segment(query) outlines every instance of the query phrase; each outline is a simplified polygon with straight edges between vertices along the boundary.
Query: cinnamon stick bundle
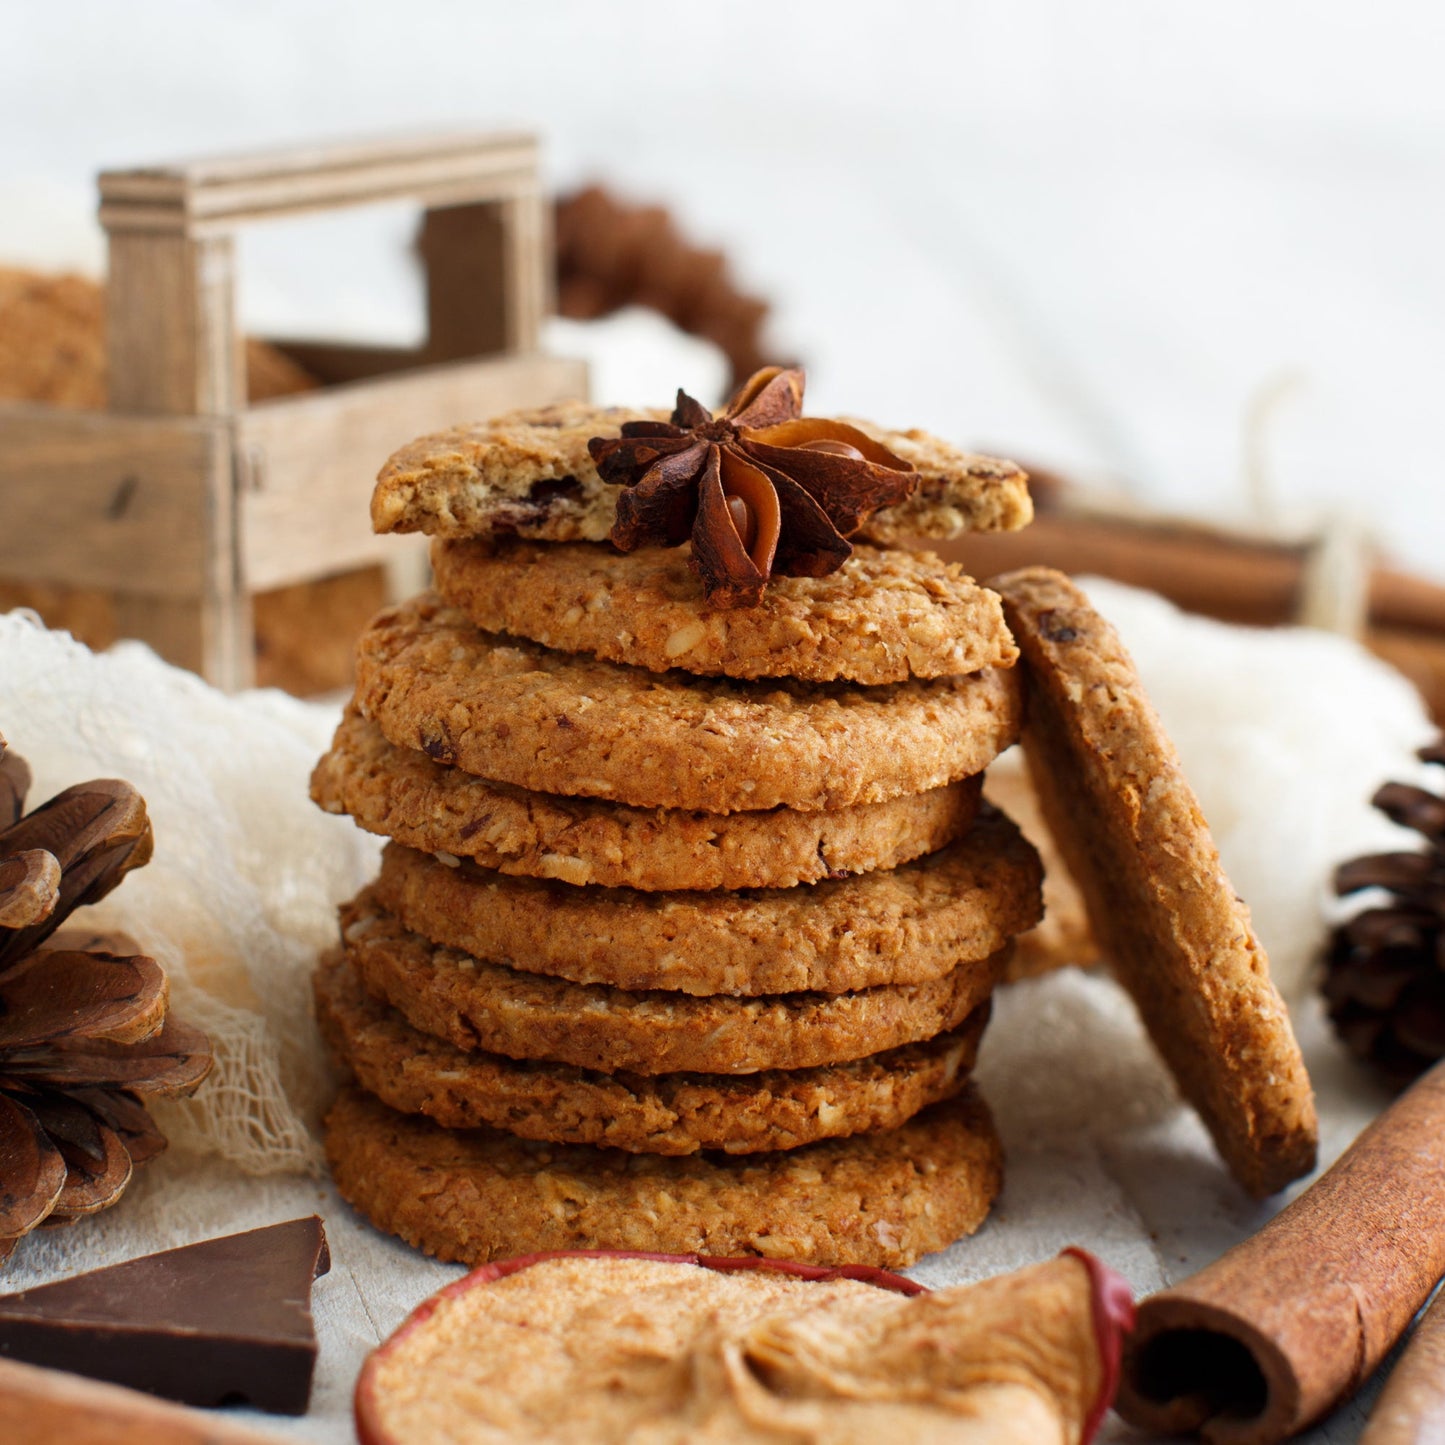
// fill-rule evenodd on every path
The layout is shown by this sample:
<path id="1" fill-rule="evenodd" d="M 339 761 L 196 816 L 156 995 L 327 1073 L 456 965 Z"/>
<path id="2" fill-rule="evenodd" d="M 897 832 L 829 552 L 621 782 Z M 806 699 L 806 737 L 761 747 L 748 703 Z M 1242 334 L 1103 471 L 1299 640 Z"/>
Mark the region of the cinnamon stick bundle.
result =
<path id="1" fill-rule="evenodd" d="M 1140 1305 L 1116 1408 L 1131 1424 L 1166 1433 L 1198 1432 L 1215 1445 L 1270 1445 L 1298 1432 L 1355 1392 L 1396 1342 L 1445 1269 L 1445 1067 L 1433 1068 L 1369 1127 L 1331 1169 L 1263 1229 L 1187 1281 L 1153 1296 Z"/>

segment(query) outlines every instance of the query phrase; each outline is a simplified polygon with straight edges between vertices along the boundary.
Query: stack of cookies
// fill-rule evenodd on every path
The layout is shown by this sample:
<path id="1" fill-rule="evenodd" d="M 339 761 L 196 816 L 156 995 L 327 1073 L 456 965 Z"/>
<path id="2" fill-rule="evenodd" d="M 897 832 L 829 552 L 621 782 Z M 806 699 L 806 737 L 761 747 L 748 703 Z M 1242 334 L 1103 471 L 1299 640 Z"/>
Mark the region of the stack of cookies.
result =
<path id="1" fill-rule="evenodd" d="M 593 457 L 625 422 L 650 437 L 672 429 L 654 413 L 604 412 L 574 404 L 422 440 L 393 458 L 380 477 L 372 513 L 380 529 L 430 531 L 436 591 L 379 614 L 359 642 L 356 696 L 312 781 L 315 801 L 388 838 L 379 877 L 341 910 L 341 944 L 317 972 L 318 1017 L 335 1055 L 353 1081 L 328 1116 L 328 1151 L 341 1192 L 379 1225 L 444 1258 L 474 1262 L 543 1249 L 599 1247 L 788 1257 L 829 1263 L 904 1264 L 978 1227 L 1001 1183 L 1000 1146 L 968 1077 L 1012 938 L 1040 918 L 1040 868 L 1035 850 L 979 796 L 984 768 L 1021 730 L 1017 652 L 996 596 L 937 558 L 888 545 L 905 533 L 1022 525 L 1030 516 L 1023 475 L 1009 464 L 962 454 L 927 436 L 835 427 L 908 477 L 901 499 L 870 512 L 827 575 L 772 576 L 745 601 L 708 596 L 707 538 L 622 552 L 609 542 L 625 488 L 607 483 Z M 758 519 L 732 504 L 740 540 Z"/>

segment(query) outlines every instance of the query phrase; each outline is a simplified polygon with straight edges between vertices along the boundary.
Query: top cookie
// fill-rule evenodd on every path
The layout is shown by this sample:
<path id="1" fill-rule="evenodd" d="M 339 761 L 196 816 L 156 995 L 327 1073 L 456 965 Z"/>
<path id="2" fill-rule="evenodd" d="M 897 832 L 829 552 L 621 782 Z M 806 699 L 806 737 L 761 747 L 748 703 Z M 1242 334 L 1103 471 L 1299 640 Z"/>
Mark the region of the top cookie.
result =
<path id="1" fill-rule="evenodd" d="M 589 438 L 617 436 L 624 421 L 667 419 L 667 410 L 607 408 L 576 401 L 512 413 L 418 439 L 394 454 L 380 471 L 370 507 L 375 532 L 420 532 L 450 538 L 510 535 L 541 541 L 601 541 L 611 532 L 619 487 L 603 483 L 586 446 Z M 1033 518 L 1024 472 L 1011 462 L 969 454 L 923 431 L 893 432 L 853 419 L 849 421 L 913 465 L 919 476 L 917 491 L 904 502 L 878 511 L 864 523 L 853 540 L 888 544 L 912 535 L 946 539 L 966 531 L 1017 530 Z"/>
<path id="2" fill-rule="evenodd" d="M 1018 658 L 997 596 L 931 553 L 858 546 L 837 571 L 822 577 L 775 577 L 758 606 L 725 610 L 709 608 L 683 548 L 645 548 L 624 555 L 605 545 L 473 539 L 436 541 L 431 552 L 437 592 L 485 631 L 511 633 L 565 652 L 583 652 L 661 673 L 674 667 L 700 674 L 746 678 L 787 677 L 814 682 L 849 680 L 870 685 L 970 673 L 1011 664 Z"/>
<path id="3" fill-rule="evenodd" d="M 1318 1133 L 1312 1091 L 1284 1004 L 1270 980 L 1267 958 L 1251 927 L 1249 912 L 1230 886 L 1196 799 L 1118 635 L 1067 577 L 1047 568 L 1030 568 L 993 579 L 1022 652 L 1026 691 L 1024 750 L 1046 820 L 1084 897 L 1092 929 L 1187 1099 L 1200 1113 L 1226 1163 L 1245 1189 L 1260 1196 L 1274 1192 L 1313 1168 Z"/>

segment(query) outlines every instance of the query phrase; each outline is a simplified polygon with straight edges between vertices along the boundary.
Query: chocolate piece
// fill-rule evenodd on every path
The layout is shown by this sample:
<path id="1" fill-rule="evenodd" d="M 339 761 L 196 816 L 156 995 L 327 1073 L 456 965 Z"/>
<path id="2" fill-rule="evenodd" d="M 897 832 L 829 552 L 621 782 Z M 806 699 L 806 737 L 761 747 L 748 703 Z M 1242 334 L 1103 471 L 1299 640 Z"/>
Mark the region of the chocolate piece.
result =
<path id="1" fill-rule="evenodd" d="M 331 1264 L 321 1219 L 313 1216 L 162 1252 L 0 1298 L 0 1355 L 124 1385 L 198 1406 L 241 1403 L 276 1413 L 301 1414 L 306 1409 L 317 1349 L 310 1307 L 311 1284 Z"/>

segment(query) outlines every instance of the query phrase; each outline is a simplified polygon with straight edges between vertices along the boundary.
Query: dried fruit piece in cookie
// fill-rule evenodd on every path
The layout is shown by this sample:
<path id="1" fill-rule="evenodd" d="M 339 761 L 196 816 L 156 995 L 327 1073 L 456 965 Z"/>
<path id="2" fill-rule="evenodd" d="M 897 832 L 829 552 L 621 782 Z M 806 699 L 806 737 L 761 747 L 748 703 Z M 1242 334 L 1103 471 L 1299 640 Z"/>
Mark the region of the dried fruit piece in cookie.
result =
<path id="1" fill-rule="evenodd" d="M 733 1076 L 702 1073 L 650 1075 L 598 1072 L 544 1062 L 513 1060 L 495 1053 L 462 1050 L 410 1027 L 397 1012 L 366 995 L 339 951 L 322 960 L 315 982 L 318 1021 L 338 1063 L 366 1089 L 398 1112 L 423 1114 L 446 1128 L 495 1127 L 524 1138 L 673 1155 L 712 1149 L 738 1154 L 795 1148 L 822 1139 L 897 1127 L 923 1108 L 959 1092 L 972 1068 L 988 1010 L 986 1002 L 954 1031 L 840 1065 Z"/>
<path id="2" fill-rule="evenodd" d="M 879 987 L 842 994 L 798 993 L 740 998 L 579 985 L 525 972 L 430 944 L 376 905 L 370 888 L 340 910 L 346 954 L 368 992 L 400 1011 L 414 1027 L 464 1049 L 480 1048 L 521 1059 L 543 1059 L 606 1072 L 671 1073 L 688 1071 L 739 1074 L 841 1063 L 933 1036 L 956 1026 L 991 994 L 1006 962 L 1004 954 L 961 965 L 942 978 L 916 984 Z"/>
<path id="3" fill-rule="evenodd" d="M 672 673 L 661 675 L 480 633 L 459 613 L 429 594 L 379 613 L 358 643 L 356 704 L 392 742 L 489 778 L 537 791 L 604 797 L 636 807 L 674 807 L 721 813 L 774 808 L 830 809 L 922 792 L 978 773 L 1018 735 L 1020 691 L 1013 669 L 990 669 L 966 677 L 911 681 L 878 687 L 710 679 Z"/>
<path id="4" fill-rule="evenodd" d="M 344 1090 L 325 1120 L 326 1151 L 338 1189 L 375 1224 L 443 1260 L 478 1264 L 532 1250 L 613 1248 L 760 1256 L 830 1264 L 905 1265 L 979 1228 L 1002 1182 L 1001 1149 L 990 1116 L 972 1086 L 955 1099 L 932 1106 L 896 1130 L 819 1142 L 799 1149 L 743 1156 L 698 1153 L 677 1158 L 527 1141 L 493 1130 L 448 1131 L 417 1116 L 401 1115 L 356 1089 Z"/>
<path id="5" fill-rule="evenodd" d="M 599 408 L 582 401 L 512 413 L 417 439 L 393 455 L 379 473 L 371 504 L 372 525 L 377 532 L 422 532 L 442 538 L 511 535 L 543 541 L 602 541 L 608 536 L 615 519 L 618 488 L 603 483 L 587 448 L 589 438 L 617 436 L 624 421 L 665 421 L 670 409 Z M 1025 473 L 1011 462 L 972 454 L 921 431 L 894 432 L 854 418 L 849 421 L 914 467 L 919 483 L 910 499 L 874 513 L 860 528 L 854 540 L 889 544 L 909 535 L 945 539 L 967 531 L 1017 530 L 1033 518 Z"/>
<path id="6" fill-rule="evenodd" d="M 827 1270 L 774 1261 L 606 1252 L 541 1254 L 482 1267 L 426 1301 L 363 1366 L 356 1394 L 357 1427 L 363 1445 L 392 1445 L 458 1438 L 598 1442 L 646 1438 L 650 1445 L 680 1445 L 684 1441 L 953 1441 L 963 1445 L 1087 1445 L 1107 1411 L 1118 1380 L 1122 1340 L 1134 1317 L 1128 1284 L 1091 1255 L 1071 1248 L 1055 1259 L 987 1280 L 928 1293 L 906 1279 L 879 1270 Z"/>
<path id="7" fill-rule="evenodd" d="M 502 875 L 465 864 L 456 867 L 395 843 L 387 845 L 374 893 L 380 905 L 426 939 L 484 958 L 505 960 L 526 971 L 626 989 L 660 989 L 692 994 L 753 995 L 815 990 L 831 993 L 937 979 L 964 962 L 992 956 L 1041 917 L 1040 864 L 1034 849 L 1003 815 L 990 811 L 956 844 L 896 869 L 794 889 L 639 894 L 627 889 L 580 888 Z"/>
<path id="8" fill-rule="evenodd" d="M 422 851 L 469 859 L 511 875 L 644 890 L 781 888 L 894 867 L 948 845 L 967 831 L 978 809 L 980 780 L 977 776 L 918 794 L 828 811 L 772 810 L 718 814 L 676 809 L 638 809 L 599 800 L 533 792 L 439 765 L 419 750 L 394 746 L 376 725 L 350 708 L 310 779 L 312 800 L 331 813 L 348 813 L 363 828 Z"/>
<path id="9" fill-rule="evenodd" d="M 1024 750 L 1046 820 L 1083 895 L 1093 933 L 1136 1006 L 1186 1099 L 1199 1111 L 1227 1165 L 1245 1188 L 1259 1196 L 1275 1192 L 1314 1167 L 1317 1127 L 1312 1091 L 1285 1006 L 1270 980 L 1267 957 L 1252 929 L 1248 909 L 1234 893 L 1180 763 L 1118 635 L 1066 576 L 1045 568 L 1030 568 L 994 579 L 1022 652 L 1028 694 Z"/>
<path id="10" fill-rule="evenodd" d="M 437 542 L 431 552 L 436 589 L 484 630 L 518 635 L 565 652 L 582 652 L 661 673 L 670 669 L 743 678 L 786 677 L 822 683 L 843 679 L 868 685 L 976 672 L 987 667 L 1010 666 L 1018 657 L 996 596 L 930 553 L 857 547 L 837 571 L 823 577 L 774 577 L 756 606 L 724 610 L 709 607 L 685 550 L 649 548 L 625 555 L 599 545 L 469 540 Z"/>

